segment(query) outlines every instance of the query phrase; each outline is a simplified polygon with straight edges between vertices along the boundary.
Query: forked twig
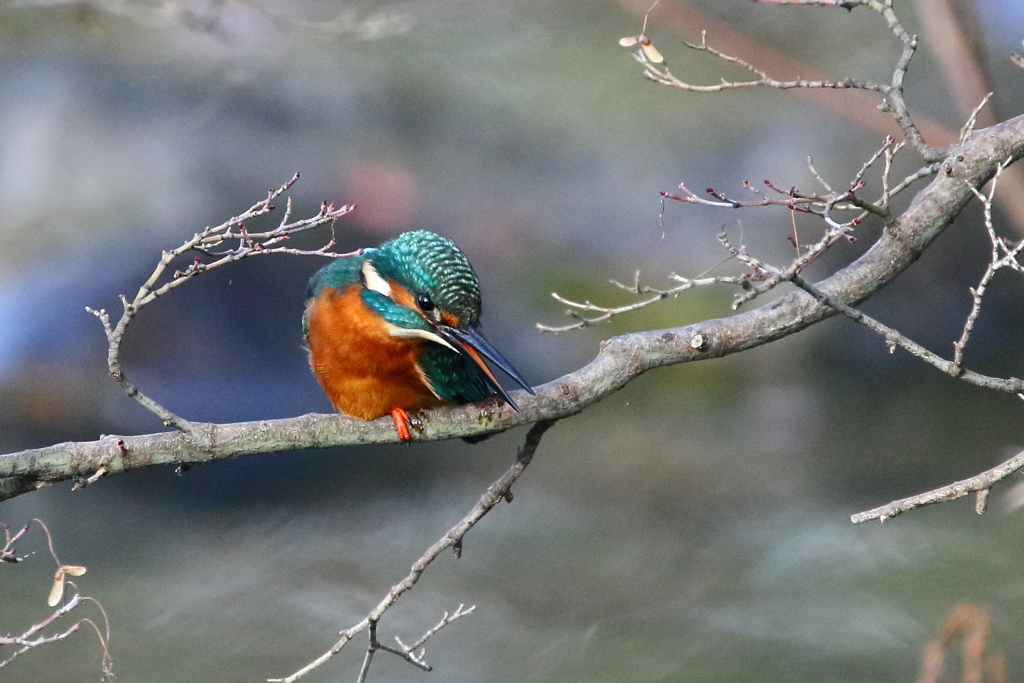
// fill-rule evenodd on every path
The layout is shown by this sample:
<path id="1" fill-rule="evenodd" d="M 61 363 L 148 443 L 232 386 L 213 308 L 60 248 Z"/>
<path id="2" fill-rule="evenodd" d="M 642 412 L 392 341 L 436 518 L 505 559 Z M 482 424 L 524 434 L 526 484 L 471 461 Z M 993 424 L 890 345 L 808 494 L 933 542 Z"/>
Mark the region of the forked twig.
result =
<path id="1" fill-rule="evenodd" d="M 144 394 L 125 376 L 120 363 L 120 348 L 126 329 L 141 308 L 200 274 L 249 257 L 270 254 L 283 254 L 340 257 L 361 253 L 339 254 L 332 251 L 335 241 L 333 234 L 327 244 L 316 250 L 298 250 L 283 245 L 292 235 L 329 224 L 353 210 L 353 205 L 337 206 L 323 202 L 317 214 L 307 219 L 292 221 L 292 201 L 287 198 L 285 211 L 279 224 L 271 230 L 257 233 L 248 232 L 245 223 L 276 210 L 273 202 L 290 189 L 300 177 L 297 172 L 290 180 L 276 189 L 269 190 L 266 198 L 258 202 L 241 214 L 219 225 L 206 228 L 173 250 L 164 251 L 155 269 L 130 302 L 124 295 L 120 296 L 123 312 L 115 325 L 105 309 L 85 308 L 88 312 L 96 316 L 103 326 L 108 342 L 108 372 L 117 380 L 129 397 L 159 417 L 163 423 L 188 434 L 200 445 L 207 441 L 188 420 L 175 414 Z M 166 276 L 167 269 L 180 257 L 189 252 L 199 253 L 186 267 Z"/>
<path id="2" fill-rule="evenodd" d="M 428 630 L 412 645 L 405 645 L 397 635 L 395 639 L 399 646 L 397 648 L 380 643 L 377 637 L 377 621 L 372 621 L 368 627 L 369 645 L 357 679 L 356 683 L 364 683 L 374 654 L 378 649 L 395 655 L 421 669 L 428 672 L 434 670 L 425 660 L 426 650 L 424 644 L 434 635 L 447 625 L 475 611 L 475 605 L 465 610 L 462 604 L 452 614 L 446 611 L 439 622 Z"/>
<path id="3" fill-rule="evenodd" d="M 633 55 L 644 67 L 644 76 L 657 83 L 693 92 L 712 93 L 728 90 L 761 87 L 780 89 L 853 89 L 879 93 L 884 99 L 881 109 L 891 113 L 907 139 L 928 163 L 940 161 L 946 156 L 946 149 L 933 147 L 926 143 L 906 104 L 904 97 L 904 79 L 917 47 L 917 38 L 906 30 L 892 8 L 891 0 L 759 0 L 768 4 L 812 6 L 852 10 L 858 7 L 865 7 L 879 14 L 886 22 L 889 29 L 902 45 L 902 50 L 894 66 L 890 83 L 884 83 L 855 78 L 829 79 L 799 79 L 783 80 L 775 78 L 757 66 L 737 56 L 728 54 L 716 48 L 709 43 L 706 31 L 702 31 L 700 43 L 682 42 L 690 50 L 709 54 L 724 62 L 739 67 L 754 77 L 747 80 L 732 80 L 723 78 L 716 84 L 700 85 L 679 78 L 668 69 L 660 52 L 650 42 L 646 35 L 647 16 L 644 21 L 644 30 L 639 36 L 622 39 L 619 44 L 633 49 Z"/>
<path id="4" fill-rule="evenodd" d="M 626 285 L 615 280 L 609 282 L 617 287 L 638 295 L 654 294 L 647 299 L 617 307 L 606 307 L 595 304 L 590 301 L 579 302 L 564 297 L 553 291 L 551 296 L 560 303 L 568 307 L 566 313 L 576 319 L 575 323 L 562 326 L 550 326 L 539 323 L 535 325 L 541 331 L 557 333 L 569 331 L 604 322 L 616 315 L 636 310 L 671 297 L 675 297 L 691 288 L 716 284 L 729 284 L 742 285 L 743 276 L 721 276 L 702 278 L 686 278 L 673 273 L 669 275 L 670 279 L 681 284 L 665 289 L 660 289 L 640 284 L 640 272 L 636 271 L 633 285 Z M 582 313 L 595 313 L 594 317 L 585 317 Z"/>
<path id="5" fill-rule="evenodd" d="M 964 353 L 982 306 L 983 298 L 992 279 L 999 270 L 1005 267 L 1024 273 L 1024 269 L 1018 258 L 1024 248 L 1024 239 L 1014 245 L 1010 245 L 1004 237 L 998 236 L 994 228 L 992 217 L 993 200 L 1000 175 L 1013 159 L 1008 159 L 997 167 L 987 195 L 981 193 L 977 188 L 971 187 L 972 192 L 984 205 L 984 222 L 991 245 L 990 261 L 978 285 L 970 289 L 972 300 L 972 306 L 966 320 L 960 337 L 954 344 L 954 366 L 958 369 L 962 366 Z"/>
<path id="6" fill-rule="evenodd" d="M 783 207 L 793 213 L 816 216 L 824 222 L 825 228 L 818 241 L 801 243 L 794 231 L 791 241 L 797 249 L 794 259 L 785 269 L 759 265 L 748 255 L 744 246 L 733 247 L 723 232 L 718 239 L 739 263 L 751 268 L 751 272 L 739 275 L 688 278 L 672 273 L 669 278 L 681 284 L 663 289 L 640 284 L 639 270 L 630 286 L 611 279 L 612 284 L 638 296 L 652 295 L 638 301 L 620 306 L 606 306 L 567 298 L 557 293 L 551 293 L 555 300 L 568 307 L 566 313 L 576 321 L 559 327 L 537 323 L 537 329 L 548 332 L 564 332 L 604 322 L 617 315 L 634 311 L 678 295 L 692 288 L 720 284 L 740 286 L 744 291 L 733 300 L 734 310 L 772 289 L 792 275 L 799 273 L 840 240 L 855 241 L 853 231 L 869 215 L 879 216 L 888 226 L 894 219 L 889 210 L 889 199 L 909 187 L 912 182 L 933 173 L 938 168 L 926 167 L 891 188 L 889 179 L 893 158 L 904 146 L 889 135 L 883 143 L 861 166 L 845 190 L 834 190 L 808 160 L 810 171 L 826 189 L 828 194 L 806 193 L 796 188 L 784 189 L 765 179 L 763 184 L 766 189 L 762 190 L 745 180 L 742 187 L 756 196 L 753 200 L 736 199 L 709 187 L 705 192 L 711 199 L 697 195 L 680 182 L 681 194 L 661 193 L 662 197 L 686 203 L 722 208 Z M 881 176 L 881 194 L 873 203 L 863 200 L 859 194 L 866 185 L 865 175 L 880 159 L 884 160 Z M 832 214 L 840 211 L 857 211 L 856 215 L 841 221 L 834 218 Z"/>
<path id="7" fill-rule="evenodd" d="M 391 589 L 376 607 L 359 623 L 341 632 L 341 637 L 329 650 L 289 676 L 277 679 L 270 679 L 270 683 L 292 683 L 328 661 L 337 654 L 360 632 L 371 629 L 371 644 L 364 659 L 360 674 L 360 680 L 364 680 L 376 649 L 388 649 L 423 669 L 427 666 L 402 653 L 377 643 L 376 647 L 372 646 L 376 641 L 375 630 L 384 613 L 394 605 L 399 598 L 415 586 L 424 572 L 445 550 L 452 548 L 457 557 L 461 552 L 463 538 L 474 525 L 503 500 L 512 501 L 511 488 L 529 464 L 545 432 L 555 424 L 554 419 L 533 423 L 517 453 L 516 460 L 511 467 L 488 488 L 469 512 L 440 539 L 431 546 L 413 565 L 409 574 Z M 417 649 L 435 632 L 458 617 L 446 615 L 442 621 L 409 649 Z M 471 613 L 473 609 L 461 610 L 456 610 L 459 617 Z"/>

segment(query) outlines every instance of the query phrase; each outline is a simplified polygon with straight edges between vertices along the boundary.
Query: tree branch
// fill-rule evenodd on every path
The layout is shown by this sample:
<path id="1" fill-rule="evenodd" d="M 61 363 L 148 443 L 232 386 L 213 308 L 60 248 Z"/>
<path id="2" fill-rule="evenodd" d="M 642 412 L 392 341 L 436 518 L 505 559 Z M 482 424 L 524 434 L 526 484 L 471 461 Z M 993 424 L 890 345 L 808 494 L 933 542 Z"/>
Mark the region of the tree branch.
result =
<path id="1" fill-rule="evenodd" d="M 978 493 L 978 502 L 976 509 L 980 514 L 986 511 L 987 496 L 992 485 L 1024 468 L 1024 452 L 1020 452 L 1008 460 L 986 471 L 972 477 L 920 494 L 891 502 L 885 505 L 852 515 L 851 522 L 857 524 L 876 519 L 881 522 L 913 509 L 962 497 L 972 493 Z"/>
<path id="2" fill-rule="evenodd" d="M 780 339 L 836 314 L 836 310 L 799 290 L 754 310 L 733 316 L 671 329 L 637 332 L 604 341 L 596 358 L 583 368 L 539 387 L 536 396 L 516 393 L 520 413 L 493 400 L 484 403 L 426 410 L 412 440 L 436 440 L 493 433 L 534 422 L 564 418 L 578 413 L 652 368 L 728 355 Z M 70 442 L 0 456 L 0 501 L 56 482 L 108 475 L 152 465 L 202 463 L 249 454 L 358 444 L 395 442 L 397 438 L 389 418 L 366 423 L 339 415 L 312 414 L 294 418 L 230 424 L 194 424 L 204 438 L 188 438 L 179 432 L 129 436 L 108 436 L 92 442 Z M 834 301 L 852 306 L 868 298 L 908 268 L 974 197 L 974 190 L 988 182 L 1005 159 L 1019 160 L 1024 153 L 1024 115 L 976 133 L 966 142 L 955 147 L 931 183 L 917 195 L 911 205 L 858 260 L 814 286 Z"/>
<path id="3" fill-rule="evenodd" d="M 894 35 L 902 43 L 902 51 L 894 66 L 891 82 L 887 84 L 857 78 L 829 79 L 814 79 L 800 78 L 784 80 L 774 78 L 751 62 L 729 54 L 710 45 L 707 40 L 707 30 L 702 30 L 700 44 L 683 40 L 684 45 L 694 51 L 705 52 L 723 61 L 740 67 L 755 77 L 745 81 L 722 79 L 715 85 L 696 85 L 678 78 L 665 66 L 664 59 L 646 35 L 647 16 L 640 36 L 621 38 L 620 45 L 635 49 L 633 55 L 644 67 L 644 76 L 657 83 L 694 92 L 711 93 L 726 90 L 764 86 L 777 89 L 848 89 L 870 91 L 884 97 L 883 110 L 890 112 L 906 138 L 927 162 L 939 161 L 947 155 L 948 149 L 929 145 L 911 115 L 904 98 L 904 79 L 917 47 L 917 37 L 907 32 L 893 10 L 891 0 L 758 0 L 767 4 L 799 5 L 846 9 L 851 11 L 856 7 L 863 6 L 881 15 Z"/>
<path id="4" fill-rule="evenodd" d="M 299 250 L 280 245 L 296 234 L 328 224 L 352 211 L 353 204 L 339 207 L 323 202 L 318 213 L 307 219 L 292 221 L 292 204 L 290 196 L 286 201 L 286 208 L 279 224 L 268 232 L 250 233 L 244 222 L 264 216 L 275 210 L 273 202 L 289 191 L 300 177 L 296 172 L 289 181 L 277 188 L 269 190 L 265 199 L 258 202 L 244 212 L 215 227 L 208 227 L 175 249 L 163 252 L 155 269 L 131 301 L 121 295 L 122 315 L 115 325 L 106 310 L 86 307 L 86 311 L 98 318 L 108 340 L 108 373 L 116 379 L 128 396 L 161 419 L 166 426 L 174 427 L 201 441 L 202 433 L 194 429 L 191 422 L 175 414 L 139 390 L 125 375 L 120 364 L 120 347 L 128 326 L 143 307 L 185 283 L 196 275 L 253 256 L 272 254 L 313 255 L 339 258 L 353 255 L 332 252 L 335 241 L 333 235 L 326 245 L 314 251 Z M 207 262 L 197 255 L 185 269 L 175 271 L 169 278 L 166 274 L 167 268 L 180 257 L 190 251 L 208 257 Z M 224 246 L 229 242 L 237 242 L 237 247 L 231 248 Z"/>

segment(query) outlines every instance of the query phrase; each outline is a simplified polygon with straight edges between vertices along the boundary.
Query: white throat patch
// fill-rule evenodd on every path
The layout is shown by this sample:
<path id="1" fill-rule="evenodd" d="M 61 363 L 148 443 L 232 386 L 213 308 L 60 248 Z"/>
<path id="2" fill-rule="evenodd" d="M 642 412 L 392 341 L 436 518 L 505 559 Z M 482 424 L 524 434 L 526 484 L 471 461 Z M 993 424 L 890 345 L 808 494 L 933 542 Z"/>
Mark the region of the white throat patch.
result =
<path id="1" fill-rule="evenodd" d="M 405 328 L 395 325 L 389 324 L 388 328 L 388 332 L 391 336 L 411 338 L 416 337 L 424 339 L 444 346 L 456 352 L 461 354 L 461 352 L 444 339 L 435 333 L 430 331 L 417 328 Z"/>

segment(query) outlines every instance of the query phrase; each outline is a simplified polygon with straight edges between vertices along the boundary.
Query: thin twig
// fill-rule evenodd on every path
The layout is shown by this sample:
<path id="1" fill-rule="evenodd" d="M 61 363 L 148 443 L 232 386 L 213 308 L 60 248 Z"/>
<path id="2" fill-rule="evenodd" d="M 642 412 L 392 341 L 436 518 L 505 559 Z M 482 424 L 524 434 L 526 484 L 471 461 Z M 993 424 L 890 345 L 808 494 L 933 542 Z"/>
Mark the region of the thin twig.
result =
<path id="1" fill-rule="evenodd" d="M 904 79 L 917 48 L 917 37 L 908 33 L 893 10 L 891 0 L 759 0 L 767 4 L 812 6 L 852 10 L 857 7 L 865 7 L 882 16 L 891 32 L 901 42 L 902 50 L 894 66 L 890 83 L 886 84 L 858 78 L 828 79 L 805 79 L 779 80 L 742 58 L 724 53 L 709 44 L 706 31 L 702 31 L 700 43 L 683 42 L 685 46 L 695 51 L 709 54 L 722 61 L 741 68 L 755 77 L 748 80 L 734 80 L 722 79 L 714 85 L 698 85 L 679 78 L 668 69 L 660 52 L 651 44 L 646 35 L 646 17 L 641 35 L 631 39 L 623 39 L 620 44 L 633 49 L 633 55 L 644 67 L 644 76 L 657 83 L 693 92 L 712 93 L 728 90 L 761 87 L 780 89 L 854 89 L 879 93 L 885 100 L 880 108 L 891 113 L 907 139 L 927 162 L 937 162 L 947 156 L 947 149 L 933 147 L 925 141 L 906 104 L 904 96 Z"/>
<path id="2" fill-rule="evenodd" d="M 475 612 L 475 605 L 466 610 L 462 604 L 452 614 L 446 611 L 439 622 L 428 630 L 413 645 L 406 645 L 399 637 L 394 636 L 399 648 L 392 647 L 379 642 L 376 637 L 375 622 L 371 623 L 370 632 L 370 643 L 367 658 L 363 662 L 368 664 L 370 651 L 381 650 L 393 654 L 421 669 L 428 672 L 434 669 L 425 661 L 426 651 L 424 645 L 430 638 L 446 626 L 460 618 Z"/>
<path id="3" fill-rule="evenodd" d="M 545 432 L 554 424 L 555 420 L 536 422 L 529 430 L 523 443 L 518 450 L 516 460 L 510 468 L 486 490 L 474 507 L 440 539 L 431 546 L 413 565 L 409 574 L 391 589 L 381 602 L 359 623 L 341 632 L 341 638 L 326 652 L 294 673 L 284 678 L 270 679 L 270 683 L 292 683 L 328 661 L 359 633 L 370 628 L 374 629 L 384 613 L 396 603 L 399 598 L 414 587 L 423 573 L 445 550 L 461 548 L 465 534 L 502 500 L 511 500 L 511 488 L 529 464 Z M 369 651 L 364 660 L 364 668 L 368 668 L 372 657 Z"/>
<path id="4" fill-rule="evenodd" d="M 970 188 L 977 198 L 984 204 L 984 221 L 991 246 L 990 261 L 978 285 L 970 289 L 972 300 L 972 307 L 967 317 L 960 337 L 954 344 L 954 366 L 959 369 L 962 365 L 964 353 L 982 306 L 983 298 L 992 279 L 999 270 L 1006 267 L 1020 271 L 1021 265 L 1018 258 L 1024 245 L 1024 240 L 1011 248 L 1003 238 L 998 236 L 994 228 L 992 217 L 993 200 L 1000 175 L 1012 160 L 1008 159 L 1000 164 L 991 182 L 988 195 L 984 195 L 975 187 Z"/>
<path id="5" fill-rule="evenodd" d="M 0 661 L 0 668 L 8 665 L 20 655 L 34 648 L 63 640 L 78 630 L 82 623 L 76 622 L 64 631 L 47 636 L 37 634 L 52 623 L 71 612 L 79 605 L 81 600 L 77 592 L 63 605 L 42 621 L 32 626 L 20 635 L 16 636 L 0 636 L 0 646 L 7 645 L 22 646 L 6 659 Z"/>
<path id="6" fill-rule="evenodd" d="M 988 491 L 994 484 L 1020 471 L 1024 466 L 1024 450 L 1003 463 L 972 477 L 926 492 L 891 502 L 885 505 L 852 515 L 851 522 L 857 524 L 876 519 L 883 522 L 905 512 L 925 506 L 952 500 L 974 493 L 981 494 Z"/>
<path id="7" fill-rule="evenodd" d="M 744 278 L 740 276 L 724 276 L 690 279 L 672 273 L 669 278 L 681 283 L 677 286 L 662 290 L 639 284 L 640 273 L 636 272 L 634 285 L 628 286 L 614 280 L 610 281 L 613 285 L 639 295 L 644 294 L 654 294 L 647 299 L 617 307 L 606 307 L 595 304 L 589 301 L 579 302 L 571 300 L 553 292 L 551 296 L 560 303 L 569 307 L 566 313 L 576 319 L 578 322 L 562 326 L 550 326 L 539 323 L 535 325 L 541 331 L 557 333 L 569 331 L 604 322 L 617 315 L 635 310 L 680 294 L 692 288 L 714 284 L 732 284 L 741 285 Z M 581 313 L 595 313 L 594 317 L 584 317 Z"/>
<path id="8" fill-rule="evenodd" d="M 116 379 L 128 396 L 159 417 L 166 426 L 173 427 L 189 435 L 199 446 L 208 445 L 209 439 L 190 422 L 172 412 L 141 392 L 126 376 L 120 364 L 120 347 L 127 328 L 141 308 L 200 274 L 249 257 L 270 254 L 282 254 L 342 257 L 360 253 L 340 254 L 332 251 L 335 241 L 333 235 L 323 247 L 313 250 L 298 250 L 280 245 L 293 235 L 328 224 L 352 211 L 353 205 L 337 206 L 323 202 L 317 215 L 298 221 L 291 222 L 292 206 L 291 199 L 287 198 L 285 211 L 279 224 L 269 231 L 250 233 L 244 223 L 276 210 L 273 202 L 290 189 L 300 179 L 297 172 L 290 180 L 276 189 L 269 190 L 266 198 L 256 203 L 246 211 L 217 226 L 206 228 L 173 250 L 164 251 L 156 267 L 131 301 L 121 294 L 122 315 L 115 325 L 106 310 L 87 307 L 87 311 L 99 319 L 108 341 L 108 373 Z M 189 265 L 167 277 L 166 273 L 169 266 L 188 252 L 200 253 Z M 238 241 L 234 248 L 225 247 L 226 243 Z"/>
<path id="9" fill-rule="evenodd" d="M 96 634 L 102 649 L 101 673 L 104 679 L 114 677 L 112 669 L 113 664 L 108 645 L 110 637 L 110 623 L 106 611 L 98 600 L 80 594 L 77 586 L 72 581 L 65 581 L 65 573 L 77 576 L 85 573 L 85 567 L 62 564 L 55 551 L 53 539 L 44 521 L 35 518 L 12 536 L 9 525 L 4 525 L 6 542 L 0 556 L 3 561 L 14 563 L 22 561 L 25 557 L 18 557 L 14 545 L 29 529 L 33 522 L 42 528 L 46 536 L 49 550 L 54 561 L 58 566 L 49 606 L 57 608 L 43 619 L 16 636 L 0 636 L 0 646 L 18 646 L 16 650 L 4 659 L 0 659 L 0 668 L 10 665 L 16 658 L 32 649 L 64 640 L 76 632 L 86 623 Z M 102 630 L 95 621 L 87 617 L 83 617 L 63 630 L 47 635 L 42 632 L 85 602 L 91 602 L 98 608 L 103 618 L 104 626 Z M 56 606 L 64 597 L 65 583 L 73 588 L 73 593 L 60 607 Z M 57 600 L 52 599 L 57 594 Z"/>
<path id="10" fill-rule="evenodd" d="M 701 43 L 682 42 L 686 47 L 699 52 L 705 52 L 723 61 L 736 65 L 753 74 L 756 78 L 744 81 L 734 81 L 723 79 L 715 85 L 698 85 L 686 82 L 676 77 L 666 66 L 655 66 L 642 50 L 634 51 L 634 57 L 645 66 L 644 76 L 658 83 L 694 92 L 707 93 L 721 92 L 727 90 L 760 87 L 768 87 L 778 89 L 806 88 L 813 89 L 837 89 L 854 88 L 886 93 L 887 86 L 869 81 L 858 81 L 853 79 L 837 80 L 811 80 L 803 79 L 781 80 L 775 79 L 759 68 L 741 58 L 724 53 L 709 44 L 706 31 L 701 31 Z"/>
<path id="11" fill-rule="evenodd" d="M 974 385 L 1005 393 L 1020 394 L 1024 391 L 1024 380 L 1013 377 L 1001 378 L 984 375 L 955 365 L 953 361 L 944 359 L 890 327 L 854 308 L 829 296 L 797 275 L 786 278 L 812 296 L 821 303 L 830 307 L 882 336 L 891 353 L 900 348 L 935 367 L 946 374 Z"/>
<path id="12" fill-rule="evenodd" d="M 426 632 L 416 642 L 407 647 L 396 635 L 396 640 L 404 651 L 410 652 L 422 647 L 429 638 L 446 626 L 458 619 L 473 613 L 475 610 L 475 605 L 464 610 L 464 605 L 460 604 L 452 614 L 445 612 L 441 620 L 434 626 Z"/>
<path id="13" fill-rule="evenodd" d="M 878 216 L 890 227 L 895 220 L 889 210 L 889 198 L 909 187 L 911 183 L 935 172 L 939 166 L 929 164 L 890 189 L 889 180 L 893 158 L 904 146 L 889 135 L 883 143 L 859 168 L 846 190 L 835 191 L 807 159 L 811 172 L 826 189 L 828 194 L 806 194 L 795 188 L 786 190 L 765 179 L 764 186 L 775 195 L 771 197 L 747 180 L 742 186 L 756 196 L 756 200 L 738 200 L 710 187 L 705 191 L 712 199 L 699 196 L 680 182 L 681 195 L 661 192 L 662 198 L 718 208 L 748 208 L 770 206 L 783 206 L 793 214 L 804 213 L 820 217 L 825 222 L 825 231 L 817 242 L 801 245 L 794 221 L 794 234 L 791 240 L 796 248 L 795 260 L 783 269 L 767 268 L 759 269 L 745 255 L 745 247 L 733 248 L 721 233 L 718 238 L 741 264 L 753 267 L 753 272 L 744 275 L 686 278 L 673 273 L 669 277 L 681 284 L 672 288 L 660 289 L 640 284 L 638 271 L 632 284 L 627 286 L 612 279 L 612 284 L 639 296 L 649 294 L 654 295 L 622 306 L 606 306 L 587 301 L 569 299 L 555 292 L 551 297 L 567 307 L 566 313 L 576 321 L 559 327 L 537 323 L 538 330 L 557 333 L 569 331 L 605 322 L 617 315 L 634 311 L 678 295 L 695 287 L 725 284 L 742 287 L 745 291 L 734 298 L 733 305 L 734 310 L 774 288 L 791 274 L 800 272 L 842 238 L 854 242 L 853 230 L 869 214 Z M 858 194 L 866 185 L 865 175 L 880 158 L 885 160 L 881 174 L 882 195 L 874 202 L 863 201 Z M 833 212 L 857 210 L 859 214 L 842 222 L 831 217 Z"/>
<path id="14" fill-rule="evenodd" d="M 974 132 L 978 116 L 989 101 L 993 94 L 992 92 L 988 92 L 982 99 L 976 107 L 972 111 L 964 125 L 960 131 L 959 140 L 959 144 L 965 144 Z"/>
<path id="15" fill-rule="evenodd" d="M 6 539 L 5 546 L 0 551 L 0 561 L 10 563 L 16 563 L 24 560 L 25 556 L 18 557 L 17 550 L 14 545 L 28 530 L 31 525 L 31 522 L 20 529 L 12 537 L 10 525 L 4 525 Z"/>

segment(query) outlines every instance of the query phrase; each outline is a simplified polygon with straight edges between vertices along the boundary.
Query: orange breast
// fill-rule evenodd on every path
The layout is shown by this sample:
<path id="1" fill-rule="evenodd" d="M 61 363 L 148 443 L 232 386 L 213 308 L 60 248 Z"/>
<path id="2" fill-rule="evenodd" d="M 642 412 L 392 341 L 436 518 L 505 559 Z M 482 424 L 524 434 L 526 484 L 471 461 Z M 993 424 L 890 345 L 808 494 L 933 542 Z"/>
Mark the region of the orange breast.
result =
<path id="1" fill-rule="evenodd" d="M 360 285 L 353 285 L 343 292 L 327 288 L 309 305 L 307 338 L 313 372 L 336 410 L 359 419 L 370 420 L 388 414 L 395 408 L 417 409 L 443 404 L 429 388 L 416 362 L 423 343 L 389 334 L 387 324 L 366 307 L 359 294 Z"/>

